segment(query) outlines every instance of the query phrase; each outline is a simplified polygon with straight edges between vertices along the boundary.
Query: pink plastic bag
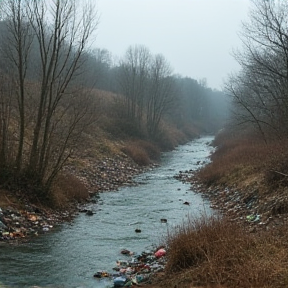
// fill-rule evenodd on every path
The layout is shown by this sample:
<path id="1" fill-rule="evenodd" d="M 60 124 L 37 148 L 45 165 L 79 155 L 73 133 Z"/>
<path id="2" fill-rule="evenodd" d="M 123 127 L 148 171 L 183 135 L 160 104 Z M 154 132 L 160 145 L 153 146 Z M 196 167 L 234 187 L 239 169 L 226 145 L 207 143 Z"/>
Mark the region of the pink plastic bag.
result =
<path id="1" fill-rule="evenodd" d="M 155 255 L 154 253 L 155 257 L 160 258 L 164 256 L 165 256 L 166 252 L 166 250 L 162 248 L 160 249 L 156 252 L 155 251 Z"/>

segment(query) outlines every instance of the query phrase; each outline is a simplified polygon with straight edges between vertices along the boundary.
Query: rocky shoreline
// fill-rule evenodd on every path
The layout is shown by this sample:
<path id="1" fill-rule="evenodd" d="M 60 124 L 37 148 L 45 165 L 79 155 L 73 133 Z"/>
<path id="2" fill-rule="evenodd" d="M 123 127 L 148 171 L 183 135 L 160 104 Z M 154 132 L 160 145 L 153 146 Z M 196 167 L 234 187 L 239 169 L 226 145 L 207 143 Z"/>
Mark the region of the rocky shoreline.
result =
<path id="1" fill-rule="evenodd" d="M 228 216 L 231 221 L 245 226 L 250 233 L 277 228 L 287 223 L 286 211 L 285 208 L 288 201 L 288 196 L 282 195 L 276 195 L 264 198 L 260 195 L 258 187 L 249 187 L 249 189 L 241 190 L 236 187 L 206 186 L 200 183 L 194 171 L 191 170 L 187 171 L 181 171 L 173 177 L 180 181 L 191 184 L 191 190 L 196 193 L 200 193 L 205 198 L 209 200 L 212 208 L 224 215 Z M 66 221 L 69 221 L 79 213 L 83 212 L 90 213 L 85 208 L 85 204 L 90 203 L 88 198 L 86 203 L 79 205 L 76 203 L 71 203 L 71 207 L 64 211 L 58 211 L 47 209 L 26 203 L 23 209 L 14 209 L 13 206 L 4 208 L 0 208 L 0 242 L 5 243 L 19 243 L 53 230 L 54 227 Z M 125 185 L 137 185 L 134 177 L 139 174 L 151 169 L 154 165 L 144 168 L 137 165 L 129 159 L 125 157 L 117 157 L 115 158 L 105 158 L 96 162 L 92 159 L 85 159 L 85 165 L 77 169 L 73 166 L 67 167 L 66 171 L 78 177 L 86 186 L 91 196 L 107 191 L 116 190 Z M 142 255 L 135 255 L 124 263 L 117 265 L 119 269 L 119 273 L 114 275 L 107 275 L 105 271 L 99 271 L 93 276 L 98 278 L 105 277 L 112 277 L 118 281 L 123 281 L 127 284 L 134 285 L 144 284 L 150 286 L 154 281 L 150 281 L 153 275 L 163 271 L 166 261 L 165 257 L 155 257 L 154 252 L 148 255 L 149 261 L 136 259 L 139 261 L 133 263 L 137 257 Z M 128 257 L 132 256 L 128 253 Z"/>
<path id="2" fill-rule="evenodd" d="M 174 177 L 183 182 L 191 184 L 191 190 L 196 193 L 199 193 L 210 201 L 210 207 L 215 210 L 228 217 L 232 221 L 244 226 L 248 232 L 253 233 L 261 231 L 276 229 L 288 223 L 288 219 L 287 215 L 288 209 L 288 196 L 282 193 L 270 195 L 267 193 L 259 193 L 260 188 L 256 185 L 244 188 L 235 187 L 211 186 L 208 187 L 198 180 L 195 171 L 187 171 L 181 172 Z"/>
<path id="3" fill-rule="evenodd" d="M 72 214 L 70 210 L 60 212 L 58 211 L 49 211 L 30 204 L 31 205 L 26 205 L 25 209 L 16 209 L 12 207 L 4 208 L 0 208 L 0 241 L 11 242 L 27 241 L 30 237 L 34 237 L 48 232 L 54 228 L 57 225 L 66 221 L 70 221 L 72 217 Z"/>
<path id="4" fill-rule="evenodd" d="M 0 241 L 26 241 L 30 238 L 48 232 L 56 226 L 66 221 L 70 221 L 76 215 L 81 212 L 90 213 L 85 209 L 85 205 L 98 193 L 116 190 L 123 186 L 130 186 L 137 185 L 133 177 L 150 169 L 158 164 L 153 164 L 148 167 L 140 167 L 127 157 L 118 155 L 114 158 L 106 158 L 96 161 L 92 158 L 84 158 L 85 163 L 78 168 L 71 166 L 66 167 L 66 171 L 74 175 L 81 180 L 88 189 L 90 196 L 86 203 L 72 203 L 63 211 L 49 209 L 26 202 L 21 209 L 13 207 L 13 203 L 9 206 L 4 208 L 0 206 Z M 180 181 L 191 184 L 191 190 L 200 194 L 211 202 L 211 208 L 221 212 L 223 215 L 227 215 L 231 220 L 246 225 L 251 233 L 259 230 L 276 228 L 288 222 L 286 216 L 287 210 L 288 196 L 280 195 L 268 196 L 264 198 L 259 195 L 257 187 L 241 190 L 236 187 L 225 187 L 215 186 L 207 187 L 199 182 L 195 175 L 195 171 L 190 170 L 188 171 L 181 171 L 174 177 Z"/>
<path id="5" fill-rule="evenodd" d="M 123 156 L 117 156 L 114 158 L 106 158 L 96 161 L 91 158 L 84 158 L 85 163 L 81 165 L 82 169 L 71 166 L 66 167 L 65 171 L 77 177 L 85 186 L 88 190 L 90 196 L 85 203 L 72 203 L 63 210 L 56 210 L 50 209 L 41 205 L 33 205 L 24 199 L 20 208 L 12 203 L 5 208 L 0 206 L 0 242 L 7 242 L 12 243 L 24 241 L 29 241 L 30 238 L 46 233 L 53 229 L 54 227 L 72 219 L 80 212 L 90 212 L 85 209 L 86 204 L 93 200 L 93 196 L 99 193 L 107 191 L 114 191 L 123 186 L 127 186 L 138 185 L 134 180 L 135 176 L 154 166 L 144 167 L 140 167 L 127 157 Z"/>
<path id="6" fill-rule="evenodd" d="M 105 157 L 104 159 L 96 161 L 92 158 L 86 157 L 80 167 L 70 166 L 66 167 L 65 171 L 76 176 L 87 188 L 90 194 L 94 194 L 100 192 L 110 191 L 114 191 L 123 186 L 129 186 L 136 185 L 133 177 L 137 175 L 156 165 L 157 164 L 152 164 L 148 167 L 143 167 L 138 165 L 125 155 L 117 155 L 114 157 Z"/>

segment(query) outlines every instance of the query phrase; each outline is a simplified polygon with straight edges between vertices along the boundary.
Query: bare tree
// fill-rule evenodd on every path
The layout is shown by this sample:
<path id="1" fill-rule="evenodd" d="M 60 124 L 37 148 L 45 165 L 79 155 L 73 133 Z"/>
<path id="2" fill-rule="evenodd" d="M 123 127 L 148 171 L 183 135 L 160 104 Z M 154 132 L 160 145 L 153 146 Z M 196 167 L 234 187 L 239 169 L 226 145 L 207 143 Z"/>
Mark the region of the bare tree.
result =
<path id="1" fill-rule="evenodd" d="M 134 47 L 130 46 L 127 50 L 124 58 L 120 64 L 119 83 L 121 88 L 121 92 L 125 98 L 125 103 L 127 115 L 131 120 L 136 122 L 139 129 L 141 126 L 144 108 L 144 100 L 146 96 L 146 92 L 149 75 L 149 70 L 151 58 L 150 52 L 146 47 L 142 46 L 136 46 Z"/>
<path id="2" fill-rule="evenodd" d="M 165 113 L 171 108 L 172 104 L 175 103 L 175 89 L 174 80 L 172 76 L 172 70 L 169 64 L 163 55 L 158 54 L 154 58 L 151 64 L 150 70 L 149 81 L 149 87 L 147 95 L 146 104 L 146 120 L 147 130 L 150 136 L 153 138 L 155 137 L 158 131 L 160 121 Z"/>
<path id="3" fill-rule="evenodd" d="M 12 96 L 14 92 L 14 88 L 13 81 L 2 73 L 0 75 L 0 134 L 0 171 L 6 170 L 8 163 L 12 160 L 11 149 L 8 148 L 14 146 L 12 137 L 13 133 L 12 126 L 11 126 L 13 111 L 13 100 Z"/>
<path id="4" fill-rule="evenodd" d="M 38 182 L 49 186 L 69 155 L 70 147 L 75 139 L 74 134 L 83 119 L 87 107 L 72 106 L 77 102 L 71 100 L 77 96 L 82 98 L 83 90 L 75 80 L 81 75 L 85 49 L 89 46 L 91 37 L 98 24 L 98 18 L 91 1 L 82 1 L 79 6 L 76 0 L 53 0 L 48 3 L 43 0 L 4 0 L 4 19 L 8 27 L 8 37 L 2 52 L 7 55 L 11 65 L 10 76 L 14 78 L 16 84 L 20 124 L 19 133 L 19 144 L 16 162 L 17 168 L 27 175 L 34 177 Z M 25 120 L 28 98 L 34 102 L 35 116 L 30 122 L 29 130 L 25 131 Z M 30 138 L 29 157 L 23 158 L 23 143 L 25 135 Z M 30 68 L 30 78 L 27 77 L 27 72 Z M 55 134 L 59 137 L 56 142 Z M 31 81 L 37 84 L 32 85 Z M 61 134 L 56 132 L 61 130 Z"/>
<path id="5" fill-rule="evenodd" d="M 238 117 L 242 111 L 246 111 L 242 115 L 242 122 L 250 122 L 256 125 L 263 136 L 268 133 L 272 133 L 280 137 L 287 135 L 288 113 L 288 33 L 287 29 L 288 23 L 288 5 L 287 1 L 253 0 L 253 7 L 250 13 L 250 21 L 243 24 L 242 39 L 244 49 L 243 52 L 236 51 L 235 57 L 242 67 L 242 71 L 237 75 L 231 76 L 226 85 L 227 91 L 234 99 L 238 106 Z M 239 109 L 240 105 L 243 110 Z"/>
<path id="6" fill-rule="evenodd" d="M 2 42 L 1 49 L 8 59 L 12 68 L 10 72 L 14 71 L 11 77 L 15 80 L 15 84 L 18 88 L 16 92 L 18 105 L 19 119 L 19 139 L 18 150 L 15 164 L 18 171 L 20 171 L 22 162 L 24 140 L 25 134 L 25 80 L 27 73 L 30 50 L 33 39 L 33 35 L 26 17 L 23 11 L 25 8 L 25 1 L 19 0 L 16 1 L 8 0 L 3 2 L 3 7 L 7 28 L 5 41 Z"/>

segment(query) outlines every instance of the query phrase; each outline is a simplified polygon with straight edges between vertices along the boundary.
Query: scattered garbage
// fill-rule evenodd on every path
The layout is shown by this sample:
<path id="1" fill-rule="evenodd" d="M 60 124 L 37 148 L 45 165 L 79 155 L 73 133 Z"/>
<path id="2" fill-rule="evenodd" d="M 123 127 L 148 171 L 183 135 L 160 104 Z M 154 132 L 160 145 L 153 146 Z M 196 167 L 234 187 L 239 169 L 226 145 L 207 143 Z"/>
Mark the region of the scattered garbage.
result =
<path id="1" fill-rule="evenodd" d="M 114 273 L 109 273 L 105 271 L 100 270 L 94 274 L 94 278 L 108 278 L 112 281 L 115 288 L 120 287 L 130 287 L 134 285 L 139 285 L 142 283 L 149 283 L 153 274 L 163 271 L 166 263 L 166 252 L 165 248 L 161 246 L 154 251 L 145 251 L 140 254 L 136 254 L 126 249 L 122 249 L 120 253 L 129 257 L 127 260 L 116 260 L 116 267 L 111 269 L 118 272 Z M 122 253 L 124 251 L 126 253 Z"/>
<path id="2" fill-rule="evenodd" d="M 120 253 L 124 255 L 133 255 L 134 253 L 126 249 L 123 249 L 123 251 L 122 249 Z"/>
<path id="3" fill-rule="evenodd" d="M 247 221 L 252 222 L 256 222 L 260 221 L 260 215 L 256 214 L 257 215 L 249 215 L 246 217 Z"/>
<path id="4" fill-rule="evenodd" d="M 113 281 L 114 285 L 114 287 L 123 287 L 129 280 L 127 277 L 123 276 L 118 276 L 120 277 L 115 277 Z"/>
<path id="5" fill-rule="evenodd" d="M 106 271 L 97 271 L 94 275 L 95 278 L 97 278 L 110 277 L 110 274 Z"/>
<path id="6" fill-rule="evenodd" d="M 154 257 L 160 258 L 166 255 L 166 250 L 164 248 L 160 248 L 160 249 L 156 251 L 154 255 L 156 256 Z"/>
<path id="7" fill-rule="evenodd" d="M 67 212 L 56 212 L 54 211 L 50 213 L 47 211 L 42 211 L 38 208 L 31 205 L 26 205 L 26 209 L 20 210 L 16 210 L 11 207 L 5 208 L 0 208 L 0 241 L 5 241 L 20 240 L 27 239 L 32 236 L 37 236 L 40 234 L 46 233 L 52 229 L 54 225 L 62 222 L 70 218 L 71 215 Z"/>

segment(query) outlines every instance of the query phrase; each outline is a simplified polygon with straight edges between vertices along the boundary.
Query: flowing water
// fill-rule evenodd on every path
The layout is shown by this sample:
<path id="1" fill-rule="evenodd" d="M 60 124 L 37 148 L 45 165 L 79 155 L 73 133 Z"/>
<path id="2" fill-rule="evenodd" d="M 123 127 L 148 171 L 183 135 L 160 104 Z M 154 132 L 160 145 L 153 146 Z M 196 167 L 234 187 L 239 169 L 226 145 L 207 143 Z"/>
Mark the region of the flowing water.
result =
<path id="1" fill-rule="evenodd" d="M 119 191 L 99 193 L 96 204 L 91 204 L 90 208 L 96 213 L 92 217 L 81 213 L 70 223 L 63 224 L 47 234 L 34 239 L 28 243 L 17 245 L 0 245 L 0 284 L 10 287 L 36 287 L 90 288 L 111 286 L 108 280 L 93 278 L 94 273 L 100 270 L 112 271 L 111 269 L 116 266 L 116 260 L 124 258 L 119 252 L 124 248 L 137 253 L 151 249 L 153 245 L 158 245 L 175 225 L 182 224 L 188 216 L 196 216 L 204 212 L 210 213 L 209 203 L 199 195 L 190 190 L 190 185 L 181 182 L 172 177 L 180 171 L 199 169 L 199 161 L 202 165 L 209 161 L 208 157 L 213 149 L 209 144 L 214 137 L 203 137 L 181 146 L 171 152 L 163 153 L 160 166 L 135 178 L 139 185 L 132 187 L 123 187 Z M 162 218 L 167 219 L 167 223 L 160 223 Z M 135 233 L 135 229 L 140 229 L 142 233 Z M 183 205 L 186 200 L 191 205 Z"/>

